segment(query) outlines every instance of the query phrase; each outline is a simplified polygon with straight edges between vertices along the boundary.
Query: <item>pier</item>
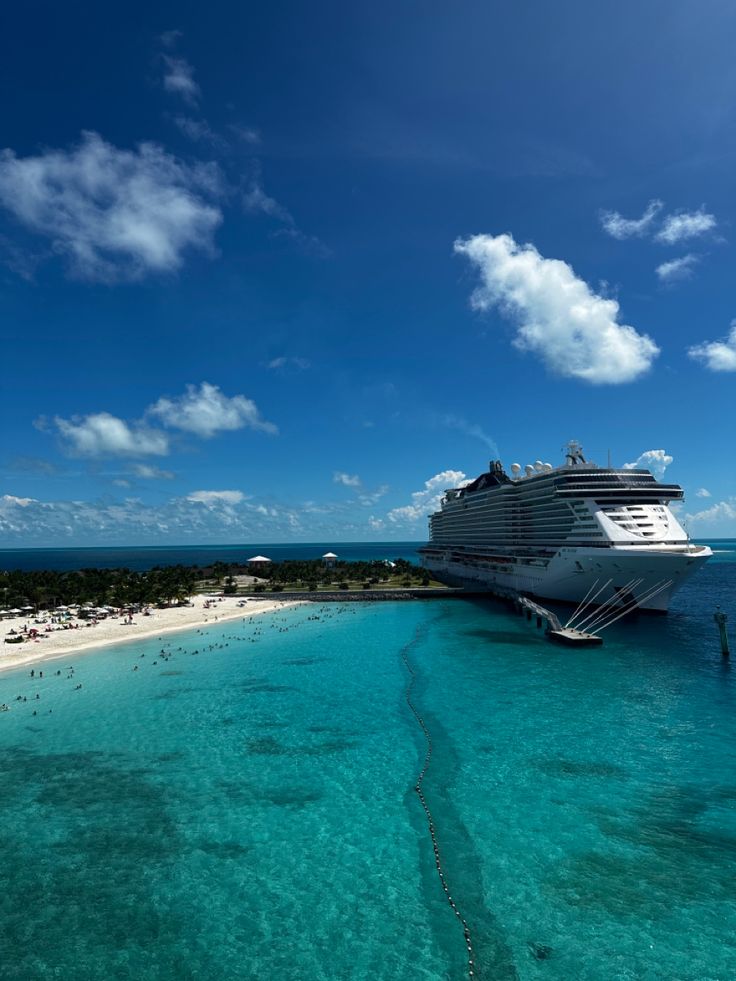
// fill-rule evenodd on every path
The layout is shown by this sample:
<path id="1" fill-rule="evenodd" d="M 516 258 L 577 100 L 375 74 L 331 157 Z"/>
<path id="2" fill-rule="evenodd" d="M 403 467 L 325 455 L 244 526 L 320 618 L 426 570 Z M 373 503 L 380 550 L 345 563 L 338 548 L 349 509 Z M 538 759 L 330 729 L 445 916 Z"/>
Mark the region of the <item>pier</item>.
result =
<path id="1" fill-rule="evenodd" d="M 521 612 L 526 612 L 527 620 L 535 616 L 537 621 L 537 627 L 541 627 L 544 622 L 547 624 L 545 634 L 551 641 L 568 646 L 600 646 L 603 642 L 599 636 L 562 625 L 556 615 L 539 604 L 526 597 L 519 597 L 516 602 Z"/>

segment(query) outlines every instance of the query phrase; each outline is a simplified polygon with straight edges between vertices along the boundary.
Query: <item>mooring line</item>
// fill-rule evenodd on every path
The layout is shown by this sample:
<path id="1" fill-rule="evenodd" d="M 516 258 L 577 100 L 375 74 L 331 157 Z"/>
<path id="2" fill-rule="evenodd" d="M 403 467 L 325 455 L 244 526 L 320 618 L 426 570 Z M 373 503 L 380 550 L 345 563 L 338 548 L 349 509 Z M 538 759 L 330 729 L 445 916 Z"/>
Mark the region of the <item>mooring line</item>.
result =
<path id="1" fill-rule="evenodd" d="M 413 789 L 419 798 L 427 819 L 429 832 L 433 848 L 437 873 L 448 903 L 462 927 L 467 950 L 469 977 L 474 978 L 474 955 L 470 930 L 467 922 L 451 894 L 443 867 L 433 818 L 422 788 L 423 781 L 431 761 L 433 749 L 431 735 L 423 719 L 412 701 L 411 695 L 416 679 L 416 673 L 408 657 L 408 652 L 418 641 L 420 628 L 417 628 L 414 638 L 401 649 L 400 654 L 409 675 L 409 682 L 405 690 L 405 698 L 409 708 L 416 719 L 425 737 L 427 748 L 424 763 Z"/>

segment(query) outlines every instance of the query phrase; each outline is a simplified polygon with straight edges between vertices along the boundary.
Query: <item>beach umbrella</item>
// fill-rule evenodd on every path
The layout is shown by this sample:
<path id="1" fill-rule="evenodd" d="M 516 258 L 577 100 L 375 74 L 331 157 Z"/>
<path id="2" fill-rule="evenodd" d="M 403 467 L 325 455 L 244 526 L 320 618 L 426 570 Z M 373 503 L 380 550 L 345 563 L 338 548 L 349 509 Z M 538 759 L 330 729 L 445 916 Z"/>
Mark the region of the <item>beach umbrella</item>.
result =
<path id="1" fill-rule="evenodd" d="M 15 615 L 20 614 L 23 612 L 21 609 L 16 608 L 9 610 L 10 614 L 11 614 Z"/>
<path id="2" fill-rule="evenodd" d="M 33 611 L 34 607 L 32 606 L 25 606 L 21 609 L 24 611 Z"/>

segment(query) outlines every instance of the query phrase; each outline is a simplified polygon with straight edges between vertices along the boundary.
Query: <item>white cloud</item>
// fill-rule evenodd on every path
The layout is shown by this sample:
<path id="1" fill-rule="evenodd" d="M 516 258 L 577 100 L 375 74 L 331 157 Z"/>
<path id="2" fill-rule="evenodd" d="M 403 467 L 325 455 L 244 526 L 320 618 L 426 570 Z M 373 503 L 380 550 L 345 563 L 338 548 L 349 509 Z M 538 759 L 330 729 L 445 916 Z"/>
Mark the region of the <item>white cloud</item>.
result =
<path id="1" fill-rule="evenodd" d="M 709 508 L 693 514 L 688 514 L 684 517 L 689 524 L 695 523 L 710 524 L 723 521 L 736 521 L 736 498 L 732 497 L 730 499 L 716 503 Z"/>
<path id="2" fill-rule="evenodd" d="M 359 475 L 352 475 L 342 472 L 334 472 L 333 477 L 333 482 L 340 484 L 344 486 L 356 488 L 361 486 L 361 481 Z"/>
<path id="3" fill-rule="evenodd" d="M 700 498 L 709 498 L 713 495 L 705 488 L 699 488 L 696 492 L 696 496 Z"/>
<path id="4" fill-rule="evenodd" d="M 79 145 L 71 150 L 48 150 L 35 157 L 18 158 L 9 148 L 0 154 L 0 202 L 25 227 L 52 240 L 54 250 L 68 257 L 74 274 L 88 279 L 108 281 L 140 278 L 148 273 L 170 273 L 179 269 L 188 248 L 213 253 L 213 235 L 222 218 L 221 212 L 204 198 L 220 193 L 220 174 L 215 165 L 189 165 L 177 160 L 154 143 L 143 143 L 135 151 L 118 149 L 93 132 L 85 132 Z"/>
<path id="5" fill-rule="evenodd" d="M 226 397 L 217 386 L 204 382 L 200 386 L 188 385 L 185 394 L 177 398 L 162 397 L 147 410 L 147 415 L 157 418 L 166 426 L 195 434 L 203 438 L 210 438 L 219 432 L 237 430 L 245 427 L 273 434 L 279 431 L 274 424 L 262 419 L 255 402 L 242 395 Z"/>
<path id="6" fill-rule="evenodd" d="M 94 501 L 41 501 L 29 498 L 0 497 L 0 543 L 17 546 L 72 544 L 151 544 L 155 542 L 185 543 L 264 541 L 295 541 L 295 535 L 303 535 L 300 509 L 252 502 L 240 490 L 212 491 L 205 490 L 152 505 L 130 496 L 120 501 L 105 499 Z M 357 540 L 361 529 L 348 521 L 336 529 L 329 515 L 327 524 L 319 521 L 309 529 L 313 541 L 337 537 L 334 533 Z"/>
<path id="7" fill-rule="evenodd" d="M 99 456 L 126 456 L 167 455 L 169 447 L 167 434 L 141 425 L 132 425 L 106 412 L 100 412 L 81 417 L 76 416 L 69 420 L 56 416 L 53 421 L 58 431 L 67 444 L 69 451 L 74 455 L 94 457 Z"/>
<path id="8" fill-rule="evenodd" d="M 398 539 L 407 538 L 407 530 L 416 531 L 418 525 L 402 520 L 388 521 L 385 515 L 375 514 L 362 507 L 358 497 L 347 501 L 287 503 L 266 498 L 251 499 L 242 490 L 196 489 L 187 494 L 152 503 L 131 495 L 116 500 L 108 496 L 95 500 L 37 500 L 32 498 L 0 497 L 0 546 L 5 547 L 56 546 L 65 545 L 198 544 L 232 542 L 357 541 L 367 538 Z M 457 482 L 457 472 L 450 471 L 440 483 L 446 486 Z"/>
<path id="9" fill-rule="evenodd" d="M 663 476 L 666 469 L 673 461 L 673 457 L 667 454 L 663 448 L 644 451 L 637 460 L 631 463 L 624 463 L 623 469 L 631 470 L 636 469 L 648 469 L 655 477 L 660 478 Z"/>
<path id="10" fill-rule="evenodd" d="M 141 479 L 165 479 L 167 480 L 174 479 L 175 475 L 172 471 L 160 469 L 156 467 L 145 464 L 137 464 L 133 469 L 134 475 Z"/>
<path id="11" fill-rule="evenodd" d="M 237 430 L 246 427 L 270 433 L 278 432 L 275 425 L 262 419 L 255 403 L 242 395 L 226 397 L 217 386 L 204 382 L 200 386 L 188 385 L 185 394 L 177 398 L 162 397 L 147 409 L 142 420 L 129 422 L 104 411 L 67 419 L 57 416 L 51 422 L 66 444 L 67 451 L 72 455 L 89 457 L 110 456 L 138 457 L 152 455 L 167 455 L 170 450 L 168 433 L 149 424 L 153 418 L 164 426 L 193 434 L 204 439 L 211 438 L 220 432 Z M 140 479 L 172 479 L 175 475 L 170 471 L 138 463 L 131 471 Z M 35 420 L 36 428 L 46 432 L 51 427 L 45 416 Z"/>
<path id="12" fill-rule="evenodd" d="M 736 319 L 731 322 L 729 335 L 721 341 L 706 342 L 689 348 L 688 353 L 691 358 L 702 362 L 710 371 L 723 372 L 736 371 Z"/>
<path id="13" fill-rule="evenodd" d="M 229 128 L 237 137 L 245 143 L 254 146 L 260 144 L 261 140 L 260 134 L 256 129 L 238 124 L 231 124 Z"/>
<path id="14" fill-rule="evenodd" d="M 477 424 L 472 424 L 463 418 L 452 414 L 447 414 L 440 417 L 440 424 L 448 428 L 455 429 L 463 433 L 479 440 L 497 457 L 500 455 L 495 440 L 489 435 Z"/>
<path id="15" fill-rule="evenodd" d="M 292 369 L 297 372 L 306 370 L 311 367 L 311 362 L 307 359 L 301 357 L 283 356 L 279 356 L 269 361 L 265 366 L 272 370 L 281 370 Z"/>
<path id="16" fill-rule="evenodd" d="M 387 520 L 393 523 L 415 522 L 438 510 L 443 494 L 447 489 L 462 486 L 469 482 L 463 472 L 454 470 L 446 470 L 434 476 L 425 482 L 423 489 L 412 494 L 412 504 L 390 510 L 387 515 Z"/>
<path id="17" fill-rule="evenodd" d="M 693 268 L 700 260 L 698 256 L 691 253 L 679 258 L 674 259 L 663 263 L 656 267 L 656 274 L 662 283 L 669 284 L 679 280 L 683 280 L 691 277 L 693 273 Z"/>
<path id="18" fill-rule="evenodd" d="M 193 503 L 200 503 L 210 507 L 220 505 L 236 505 L 241 503 L 245 499 L 245 495 L 241 491 L 235 490 L 222 490 L 218 491 L 210 490 L 199 490 L 191 493 L 187 495 L 186 500 Z"/>
<path id="19" fill-rule="evenodd" d="M 159 38 L 163 46 L 167 48 L 171 48 L 175 47 L 179 39 L 183 36 L 183 32 L 179 29 L 172 29 L 163 32 Z"/>
<path id="20" fill-rule="evenodd" d="M 38 502 L 34 499 L 30 498 L 24 498 L 11 495 L 3 495 L 0 500 L 4 506 L 11 507 L 18 507 L 25 508 L 32 504 Z"/>
<path id="21" fill-rule="evenodd" d="M 290 211 L 266 193 L 258 180 L 253 180 L 243 198 L 243 203 L 246 210 L 252 213 L 261 213 L 277 219 L 290 227 L 294 227 L 294 220 Z"/>
<path id="22" fill-rule="evenodd" d="M 243 204 L 246 211 L 255 214 L 263 214 L 279 222 L 281 227 L 273 233 L 273 237 L 281 237 L 289 239 L 307 253 L 322 258 L 328 257 L 331 253 L 328 247 L 317 237 L 304 233 L 298 226 L 290 211 L 276 200 L 265 192 L 260 180 L 260 176 L 257 171 L 255 176 L 251 181 L 247 190 L 243 195 Z"/>
<path id="23" fill-rule="evenodd" d="M 166 55 L 162 55 L 165 68 L 163 82 L 164 88 L 170 93 L 180 96 L 190 105 L 196 105 L 201 94 L 200 88 L 194 80 L 194 68 L 183 58 Z"/>
<path id="24" fill-rule="evenodd" d="M 691 238 L 700 236 L 716 227 L 716 220 L 714 215 L 706 213 L 702 206 L 697 212 L 681 212 L 670 215 L 665 218 L 661 228 L 654 238 L 658 241 L 669 246 Z"/>
<path id="25" fill-rule="evenodd" d="M 640 219 L 626 219 L 619 213 L 615 211 L 602 211 L 599 216 L 603 230 L 616 239 L 623 240 L 633 237 L 639 237 L 645 235 L 651 227 L 656 217 L 663 207 L 663 202 L 657 199 L 651 200 Z"/>
<path id="26" fill-rule="evenodd" d="M 648 371 L 659 349 L 647 335 L 641 335 L 632 327 L 618 322 L 619 304 L 594 293 L 566 262 L 542 257 L 532 244 L 518 245 L 510 234 L 496 235 L 479 235 L 455 242 L 455 252 L 467 256 L 477 267 L 483 284 L 474 291 L 470 301 L 474 309 L 484 311 L 497 306 L 508 316 L 517 321 L 518 331 L 514 344 L 521 350 L 537 353 L 551 370 L 562 376 L 577 378 L 594 384 L 630 382 Z"/>
<path id="27" fill-rule="evenodd" d="M 173 116 L 173 121 L 182 134 L 192 141 L 207 143 L 219 150 L 226 149 L 227 143 L 222 137 L 212 130 L 206 120 L 182 115 Z"/>
<path id="28" fill-rule="evenodd" d="M 373 491 L 366 491 L 358 495 L 358 500 L 362 506 L 373 506 L 383 497 L 387 494 L 390 488 L 387 484 L 381 485 Z"/>

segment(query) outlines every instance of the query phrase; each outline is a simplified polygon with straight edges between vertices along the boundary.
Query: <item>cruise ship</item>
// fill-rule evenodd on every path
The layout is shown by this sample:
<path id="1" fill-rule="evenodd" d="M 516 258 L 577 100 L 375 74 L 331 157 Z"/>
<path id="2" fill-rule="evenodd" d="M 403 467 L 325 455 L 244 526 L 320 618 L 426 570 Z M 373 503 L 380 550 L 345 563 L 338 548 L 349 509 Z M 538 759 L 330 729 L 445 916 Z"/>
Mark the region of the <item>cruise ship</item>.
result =
<path id="1" fill-rule="evenodd" d="M 466 485 L 446 491 L 439 511 L 430 516 L 430 541 L 420 551 L 423 564 L 439 581 L 500 593 L 518 593 L 542 599 L 578 604 L 585 600 L 596 604 L 637 605 L 644 610 L 666 613 L 674 593 L 713 554 L 709 547 L 692 543 L 668 505 L 684 498 L 681 486 L 659 482 L 648 469 L 606 469 L 586 461 L 579 443 L 571 440 L 565 447 L 565 463 L 558 467 L 539 461 L 523 468 L 513 463 L 510 477 L 499 460 L 491 461 L 488 471 Z"/>

